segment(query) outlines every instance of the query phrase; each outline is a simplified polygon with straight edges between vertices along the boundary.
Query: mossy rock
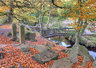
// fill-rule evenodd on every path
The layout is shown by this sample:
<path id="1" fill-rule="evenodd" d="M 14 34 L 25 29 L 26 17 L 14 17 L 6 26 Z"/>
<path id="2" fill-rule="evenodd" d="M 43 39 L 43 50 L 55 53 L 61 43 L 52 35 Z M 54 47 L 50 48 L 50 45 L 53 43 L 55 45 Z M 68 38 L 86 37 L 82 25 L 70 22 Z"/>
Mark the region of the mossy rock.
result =
<path id="1" fill-rule="evenodd" d="M 26 40 L 37 41 L 36 38 L 36 34 L 31 32 L 26 32 L 25 34 L 25 38 Z"/>
<path id="2" fill-rule="evenodd" d="M 85 46 L 79 45 L 75 45 L 70 49 L 71 50 L 66 53 L 69 53 L 69 57 L 73 59 L 71 60 L 75 63 L 76 62 L 78 62 L 78 56 L 83 56 L 83 63 L 82 61 L 83 64 L 81 65 L 85 66 L 86 62 L 89 61 L 94 61 L 92 57 L 89 53 L 87 49 L 88 48 L 83 47 Z"/>
<path id="3" fill-rule="evenodd" d="M 73 63 L 70 58 L 64 58 L 56 60 L 55 60 L 53 64 L 50 68 L 71 68 L 71 67 Z"/>
<path id="4" fill-rule="evenodd" d="M 81 36 L 80 42 L 79 43 L 86 46 L 87 47 L 96 47 L 96 42 L 93 41 L 86 38 L 87 37 Z M 68 39 L 74 43 L 75 43 L 75 37 L 74 36 L 69 38 Z"/>
<path id="5" fill-rule="evenodd" d="M 16 47 L 21 49 L 22 48 L 26 48 L 30 47 L 35 49 L 39 51 L 40 52 L 44 52 L 44 51 L 49 49 L 44 45 L 30 45 L 24 44 L 23 44 L 16 45 L 19 47 Z"/>
<path id="6" fill-rule="evenodd" d="M 53 50 L 47 49 L 49 50 L 46 50 L 42 52 L 35 54 L 37 55 L 32 56 L 32 59 L 42 64 L 43 64 L 52 60 L 54 60 L 58 59 L 59 54 L 52 51 Z"/>
<path id="7" fill-rule="evenodd" d="M 51 68 L 71 68 L 72 64 L 76 63 L 77 61 L 78 63 L 78 56 L 83 56 L 83 58 L 84 56 L 83 61 L 80 65 L 85 66 L 87 61 L 93 61 L 93 59 L 89 54 L 88 50 L 83 46 L 79 45 L 75 45 L 70 49 L 69 49 L 67 53 L 70 55 L 66 58 L 64 58 L 56 60 L 55 61 L 52 66 Z"/>

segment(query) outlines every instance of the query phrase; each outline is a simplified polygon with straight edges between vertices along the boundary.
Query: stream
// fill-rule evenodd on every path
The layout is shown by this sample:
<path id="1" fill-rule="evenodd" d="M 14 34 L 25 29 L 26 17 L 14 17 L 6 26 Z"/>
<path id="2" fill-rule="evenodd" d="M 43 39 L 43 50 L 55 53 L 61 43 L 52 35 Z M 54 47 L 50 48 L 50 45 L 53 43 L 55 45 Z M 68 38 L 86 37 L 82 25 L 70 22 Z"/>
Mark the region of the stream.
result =
<path id="1" fill-rule="evenodd" d="M 62 46 L 67 47 L 67 48 L 70 47 L 71 47 L 70 41 L 69 43 L 66 39 L 63 38 L 65 37 L 61 37 L 60 39 L 60 36 L 58 40 L 58 37 L 53 37 L 55 38 L 48 38 L 48 40 L 52 41 L 50 42 L 55 42 Z M 88 51 L 89 53 L 93 58 L 95 61 L 96 53 L 96 52 L 89 50 Z"/>

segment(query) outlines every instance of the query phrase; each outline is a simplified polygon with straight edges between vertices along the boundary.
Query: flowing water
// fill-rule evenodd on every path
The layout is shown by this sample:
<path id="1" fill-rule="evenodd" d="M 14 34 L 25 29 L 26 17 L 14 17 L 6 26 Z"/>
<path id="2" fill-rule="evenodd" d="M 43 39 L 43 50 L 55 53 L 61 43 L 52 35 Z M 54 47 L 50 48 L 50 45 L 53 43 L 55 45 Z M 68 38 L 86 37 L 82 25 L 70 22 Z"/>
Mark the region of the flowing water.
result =
<path id="1" fill-rule="evenodd" d="M 70 47 L 71 46 L 70 42 L 68 42 L 63 36 L 61 37 L 48 38 L 50 41 L 55 42 L 61 45 L 62 46 L 66 47 Z M 95 61 L 96 53 L 96 52 L 88 50 L 89 53 L 93 58 Z"/>

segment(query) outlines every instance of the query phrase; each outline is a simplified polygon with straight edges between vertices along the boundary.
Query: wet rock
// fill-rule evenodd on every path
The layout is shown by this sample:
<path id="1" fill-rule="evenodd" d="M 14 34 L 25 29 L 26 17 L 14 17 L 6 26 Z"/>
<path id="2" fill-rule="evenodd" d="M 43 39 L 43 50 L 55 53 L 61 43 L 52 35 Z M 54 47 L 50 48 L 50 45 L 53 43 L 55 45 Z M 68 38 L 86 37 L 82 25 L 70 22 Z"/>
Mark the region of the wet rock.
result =
<path id="1" fill-rule="evenodd" d="M 50 50 L 46 50 L 46 51 L 39 53 L 33 56 L 32 55 L 32 59 L 33 59 L 38 62 L 42 64 L 43 64 L 52 60 L 58 59 L 58 56 L 60 56 L 56 53 Z"/>
<path id="2" fill-rule="evenodd" d="M 31 50 L 28 48 L 21 48 L 20 50 L 23 52 L 27 52 Z"/>
<path id="3" fill-rule="evenodd" d="M 1 51 L 3 51 L 3 48 L 0 48 L 0 59 L 3 59 L 4 58 L 3 54 L 5 54 Z"/>

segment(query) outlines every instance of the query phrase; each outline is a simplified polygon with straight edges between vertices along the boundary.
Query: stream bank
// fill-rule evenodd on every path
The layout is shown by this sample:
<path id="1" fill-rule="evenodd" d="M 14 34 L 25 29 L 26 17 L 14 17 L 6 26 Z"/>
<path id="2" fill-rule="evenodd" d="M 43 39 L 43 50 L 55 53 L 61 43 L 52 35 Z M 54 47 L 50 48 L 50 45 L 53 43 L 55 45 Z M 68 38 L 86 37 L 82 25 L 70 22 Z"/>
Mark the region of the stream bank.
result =
<path id="1" fill-rule="evenodd" d="M 82 35 L 79 43 L 81 43 L 79 44 L 85 46 L 88 50 L 96 52 L 96 37 L 95 39 L 96 35 L 84 35 L 83 37 Z M 72 47 L 75 42 L 75 37 L 73 36 L 69 36 L 71 37 L 65 37 L 67 41 L 68 40 L 70 42 L 71 46 L 70 49 Z"/>
<path id="2" fill-rule="evenodd" d="M 68 48 L 72 48 L 72 47 L 74 44 L 74 42 L 67 37 L 67 38 L 63 36 L 59 36 L 50 38 L 47 39 L 53 42 L 57 42 L 55 43 Z M 89 53 L 93 58 L 95 61 L 96 53 L 95 47 L 91 47 L 87 46 L 84 45 L 86 44 L 81 44 L 81 43 L 79 44 L 85 46 L 87 48 Z"/>

